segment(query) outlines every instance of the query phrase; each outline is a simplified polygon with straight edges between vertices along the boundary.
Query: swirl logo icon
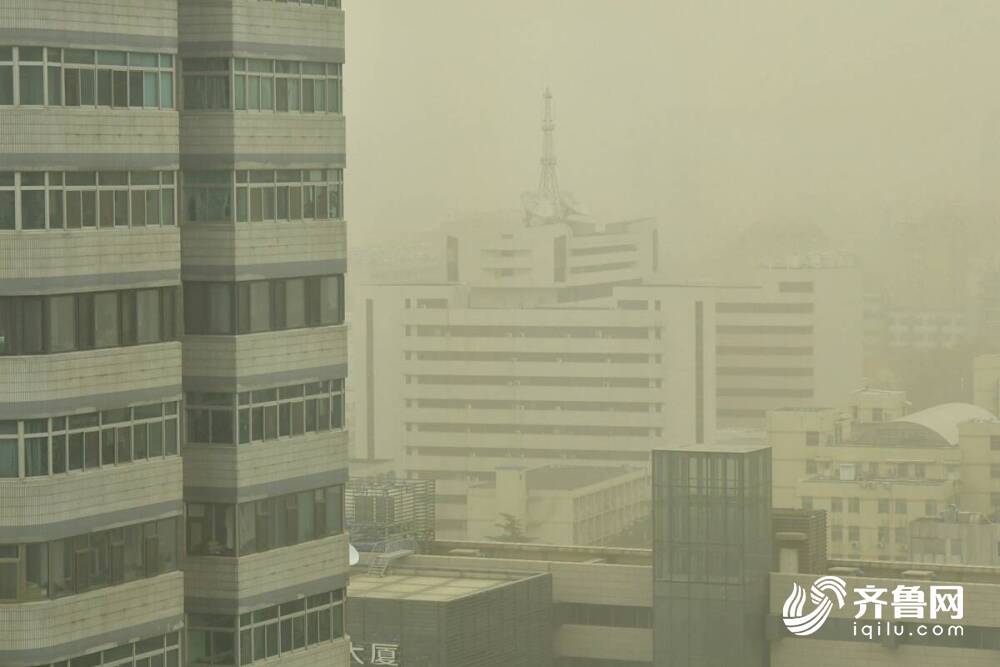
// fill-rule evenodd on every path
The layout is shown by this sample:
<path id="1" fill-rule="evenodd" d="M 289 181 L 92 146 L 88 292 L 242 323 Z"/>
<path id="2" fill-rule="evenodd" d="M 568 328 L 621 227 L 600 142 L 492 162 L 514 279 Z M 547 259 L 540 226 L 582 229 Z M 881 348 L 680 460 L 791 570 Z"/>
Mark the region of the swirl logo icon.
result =
<path id="1" fill-rule="evenodd" d="M 825 576 L 817 579 L 810 587 L 809 598 L 815 607 L 809 613 L 803 614 L 806 601 L 806 591 L 797 583 L 793 583 L 792 592 L 785 601 L 782 609 L 783 621 L 788 630 L 797 636 L 806 636 L 814 634 L 823 626 L 833 610 L 834 602 L 839 610 L 845 606 L 847 591 L 846 582 L 837 576 Z"/>

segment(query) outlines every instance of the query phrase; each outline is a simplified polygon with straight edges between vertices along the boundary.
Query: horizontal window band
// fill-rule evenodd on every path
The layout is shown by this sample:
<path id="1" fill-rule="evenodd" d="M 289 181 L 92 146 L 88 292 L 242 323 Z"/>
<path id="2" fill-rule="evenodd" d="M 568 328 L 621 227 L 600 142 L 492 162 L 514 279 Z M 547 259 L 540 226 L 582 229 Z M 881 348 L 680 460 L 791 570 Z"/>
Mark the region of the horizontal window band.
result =
<path id="1" fill-rule="evenodd" d="M 63 397 L 58 399 L 15 402 L 0 402 L 0 419 L 26 419 L 82 413 L 103 410 L 117 409 L 128 406 L 156 402 L 161 402 L 181 399 L 182 391 L 180 384 L 175 384 L 141 389 L 95 394 L 84 391 L 78 397 Z"/>
<path id="2" fill-rule="evenodd" d="M 346 572 L 275 590 L 240 598 L 213 598 L 185 595 L 185 608 L 188 613 L 195 613 L 229 615 L 237 615 L 261 608 L 295 600 L 313 594 L 320 590 L 335 590 L 347 587 L 348 580 Z M 235 569 L 237 559 L 232 559 Z"/>
<path id="3" fill-rule="evenodd" d="M 184 169 L 197 170 L 270 169 L 295 168 L 302 169 L 342 168 L 346 166 L 346 156 L 342 153 L 325 152 L 321 153 L 307 153 L 291 150 L 281 153 L 253 153 L 235 152 L 213 153 L 193 153 L 186 150 L 180 158 L 180 164 Z M 203 112 L 184 112 L 187 113 L 212 114 L 232 114 L 227 111 L 207 111 Z"/>
<path id="4" fill-rule="evenodd" d="M 346 273 L 347 265 L 345 257 L 327 260 L 292 262 L 277 262 L 262 264 L 247 264 L 197 265 L 184 264 L 182 271 L 183 281 L 249 281 L 282 278 L 290 278 L 333 275 Z M 200 223 L 189 223 L 188 227 L 197 227 Z M 229 227 L 235 226 L 235 223 L 221 223 Z"/>
<path id="5" fill-rule="evenodd" d="M 98 152 L 80 153 L 67 152 L 39 153 L 28 153 L 8 152 L 4 154 L 4 170 L 13 171 L 75 171 L 79 170 L 88 171 L 102 170 L 125 171 L 153 170 L 174 171 L 178 169 L 181 161 L 177 150 L 172 152 L 156 153 L 102 153 Z M 38 110 L 30 110 L 25 113 L 37 114 Z M 109 114 L 119 110 L 106 110 Z M 175 113 L 169 110 L 161 113 Z M 149 110 L 142 113 L 155 113 Z M 17 126 L 16 120 L 12 125 Z"/>
<path id="6" fill-rule="evenodd" d="M 127 289 L 176 286 L 181 282 L 180 269 L 155 271 L 112 272 L 97 274 L 54 276 L 27 278 L 5 278 L 0 281 L 0 296 L 35 296 L 104 291 Z M 101 233 L 94 230 L 84 230 L 79 233 Z"/>
<path id="7" fill-rule="evenodd" d="M 26 28 L 20 27 L 14 28 L 2 27 L 0 31 L 0 43 L 15 45 L 39 45 L 66 48 L 83 48 L 99 50 L 152 50 L 173 55 L 178 51 L 178 40 L 174 36 L 133 34 L 126 32 L 106 32 Z M 174 26 L 165 23 L 165 28 Z"/>
<path id="8" fill-rule="evenodd" d="M 728 388 L 722 387 L 717 389 L 716 393 L 717 397 L 752 397 L 785 398 L 813 398 L 813 390 L 809 388 L 802 389 L 790 388 Z"/>
<path id="9" fill-rule="evenodd" d="M 20 651 L 0 649 L 0 663 L 6 667 L 30 667 L 41 664 L 47 664 L 87 654 L 93 651 L 95 647 L 112 647 L 130 643 L 139 638 L 146 638 L 178 631 L 182 629 L 184 624 L 184 614 L 173 614 L 161 619 L 141 624 L 113 630 L 99 635 L 93 635 L 54 646 Z M 182 586 L 181 574 L 177 571 L 176 576 L 178 586 Z M 61 601 L 57 600 L 46 604 L 57 605 Z M 163 601 L 155 601 L 159 606 Z"/>
<path id="10" fill-rule="evenodd" d="M 184 500 L 191 502 L 224 503 L 233 504 L 316 489 L 333 485 L 346 483 L 348 476 L 347 467 L 315 474 L 239 487 L 206 487 L 184 486 Z"/>
<path id="11" fill-rule="evenodd" d="M 213 41 L 181 42 L 180 47 L 180 57 L 225 57 L 230 56 L 256 58 L 271 58 L 285 60 L 296 60 L 327 62 L 345 64 L 345 49 L 341 47 L 313 46 L 301 44 L 274 44 L 258 42 L 249 42 L 234 40 L 217 40 Z"/>
<path id="12" fill-rule="evenodd" d="M 0 526 L 0 543 L 31 543 L 55 540 L 132 524 L 179 516 L 183 515 L 183 506 L 182 499 L 173 500 L 104 513 L 94 514 L 57 522 L 34 524 L 26 526 Z"/>
<path id="13" fill-rule="evenodd" d="M 234 392 L 275 387 L 280 385 L 347 378 L 347 363 L 331 365 L 280 371 L 269 373 L 223 377 L 198 376 L 185 373 L 183 380 L 185 391 L 212 392 Z"/>

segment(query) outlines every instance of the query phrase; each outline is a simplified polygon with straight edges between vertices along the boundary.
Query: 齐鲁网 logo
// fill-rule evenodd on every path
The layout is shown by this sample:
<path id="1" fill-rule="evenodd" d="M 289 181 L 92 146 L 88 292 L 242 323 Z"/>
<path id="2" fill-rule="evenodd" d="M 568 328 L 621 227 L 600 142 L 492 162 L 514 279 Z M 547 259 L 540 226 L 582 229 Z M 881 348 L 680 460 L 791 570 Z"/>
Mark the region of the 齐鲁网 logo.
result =
<path id="1" fill-rule="evenodd" d="M 812 610 L 803 614 L 806 606 L 806 591 L 797 583 L 793 583 L 792 592 L 784 602 L 782 613 L 784 623 L 790 632 L 799 636 L 808 636 L 818 631 L 824 624 L 833 610 L 835 602 L 838 609 L 843 608 L 846 602 L 847 586 L 844 580 L 835 576 L 825 576 L 817 579 L 810 587 L 808 597 L 813 606 Z"/>

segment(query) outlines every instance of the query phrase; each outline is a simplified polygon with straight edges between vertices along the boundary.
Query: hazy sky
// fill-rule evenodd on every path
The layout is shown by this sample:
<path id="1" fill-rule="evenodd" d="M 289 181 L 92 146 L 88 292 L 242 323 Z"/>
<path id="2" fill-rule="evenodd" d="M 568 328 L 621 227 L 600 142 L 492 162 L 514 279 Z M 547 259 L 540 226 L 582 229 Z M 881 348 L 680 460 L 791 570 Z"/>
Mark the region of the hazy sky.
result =
<path id="1" fill-rule="evenodd" d="M 542 89 L 549 84 L 555 94 L 560 183 L 599 214 L 615 217 L 654 215 L 680 239 L 767 219 L 815 221 L 838 235 L 880 222 L 959 206 L 973 215 L 996 217 L 1000 202 L 1000 3 L 993 0 L 504 0 L 344 0 L 348 18 L 346 85 L 348 125 L 348 204 L 354 244 L 426 229 L 467 212 L 518 208 L 520 192 L 537 184 Z"/>

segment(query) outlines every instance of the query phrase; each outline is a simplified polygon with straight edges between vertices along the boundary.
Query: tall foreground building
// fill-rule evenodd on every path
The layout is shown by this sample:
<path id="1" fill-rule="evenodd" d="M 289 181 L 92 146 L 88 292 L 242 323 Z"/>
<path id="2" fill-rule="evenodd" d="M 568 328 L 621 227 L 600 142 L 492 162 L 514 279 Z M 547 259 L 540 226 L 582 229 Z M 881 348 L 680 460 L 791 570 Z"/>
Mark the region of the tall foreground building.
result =
<path id="1" fill-rule="evenodd" d="M 342 520 L 346 457 L 342 396 L 346 367 L 343 292 L 345 226 L 342 203 L 344 128 L 341 101 L 344 16 L 338 1 L 203 0 L 0 2 L 0 451 L 0 665 L 112 665 L 249 664 L 266 660 L 298 665 L 348 665 L 343 613 L 348 551 Z"/>

